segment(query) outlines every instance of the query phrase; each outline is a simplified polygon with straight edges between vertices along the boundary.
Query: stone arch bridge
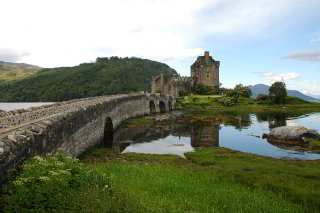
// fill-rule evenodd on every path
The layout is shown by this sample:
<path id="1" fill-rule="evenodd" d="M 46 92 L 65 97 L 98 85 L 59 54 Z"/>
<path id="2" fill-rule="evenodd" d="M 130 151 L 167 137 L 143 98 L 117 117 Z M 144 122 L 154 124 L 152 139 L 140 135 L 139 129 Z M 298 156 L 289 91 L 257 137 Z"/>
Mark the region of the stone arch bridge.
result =
<path id="1" fill-rule="evenodd" d="M 55 103 L 51 105 L 47 105 L 39 107 L 35 107 L 25 110 L 18 110 L 7 112 L 0 112 L 0 183 L 10 177 L 11 172 L 26 159 L 35 154 L 40 154 L 51 153 L 61 148 L 66 154 L 73 156 L 77 156 L 90 147 L 102 142 L 108 143 L 108 140 L 113 133 L 113 130 L 125 120 L 133 117 L 151 114 L 157 112 L 161 113 L 172 110 L 176 99 L 171 97 L 152 94 L 131 94 L 129 95 L 121 95 L 94 97 Z"/>

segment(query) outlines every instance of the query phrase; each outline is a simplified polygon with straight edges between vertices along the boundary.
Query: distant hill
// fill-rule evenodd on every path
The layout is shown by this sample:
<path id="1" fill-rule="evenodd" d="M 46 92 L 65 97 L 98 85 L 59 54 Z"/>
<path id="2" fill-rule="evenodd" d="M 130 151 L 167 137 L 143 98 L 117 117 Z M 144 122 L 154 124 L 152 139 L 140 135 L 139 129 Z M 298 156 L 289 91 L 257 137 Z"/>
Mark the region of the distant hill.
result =
<path id="1" fill-rule="evenodd" d="M 110 58 L 97 58 L 96 63 L 85 63 L 72 67 L 64 67 L 47 69 L 43 69 L 30 77 L 15 81 L 0 84 L 0 102 L 27 102 L 46 101 L 53 102 L 94 96 L 107 95 L 140 91 L 151 91 L 151 82 L 152 76 L 162 74 L 166 76 L 174 76 L 178 75 L 176 71 L 165 64 L 158 62 L 145 59 L 133 58 L 124 58 L 112 57 Z"/>
<path id="2" fill-rule="evenodd" d="M 248 87 L 252 90 L 252 98 L 257 98 L 255 97 L 259 94 L 269 94 L 269 86 L 267 85 L 261 84 L 257 84 L 253 86 L 249 85 Z M 287 90 L 288 96 L 298 97 L 298 98 L 309 101 L 313 101 L 316 102 L 320 100 L 313 97 L 305 95 L 302 93 L 296 90 Z"/>
<path id="3" fill-rule="evenodd" d="M 21 79 L 29 76 L 34 74 L 43 68 L 37 66 L 23 63 L 16 63 L 0 61 L 0 82 L 8 81 L 12 80 Z"/>

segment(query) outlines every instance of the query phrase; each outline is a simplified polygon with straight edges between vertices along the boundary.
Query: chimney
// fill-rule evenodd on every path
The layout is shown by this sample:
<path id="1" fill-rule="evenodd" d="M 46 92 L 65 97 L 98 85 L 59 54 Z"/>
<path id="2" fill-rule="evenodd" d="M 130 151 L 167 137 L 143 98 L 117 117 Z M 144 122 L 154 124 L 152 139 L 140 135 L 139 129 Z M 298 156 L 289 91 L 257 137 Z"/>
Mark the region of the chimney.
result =
<path id="1" fill-rule="evenodd" d="M 205 61 L 206 63 L 209 62 L 209 51 L 205 51 Z"/>

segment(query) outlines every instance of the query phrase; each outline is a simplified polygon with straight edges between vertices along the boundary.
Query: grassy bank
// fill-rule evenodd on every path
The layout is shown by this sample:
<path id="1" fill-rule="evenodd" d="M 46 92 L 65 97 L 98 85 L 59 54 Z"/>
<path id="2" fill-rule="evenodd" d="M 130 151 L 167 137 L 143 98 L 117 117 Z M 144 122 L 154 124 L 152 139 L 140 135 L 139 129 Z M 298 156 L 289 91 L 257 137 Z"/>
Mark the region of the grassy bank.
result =
<path id="1" fill-rule="evenodd" d="M 285 100 L 285 104 L 277 105 L 273 104 L 271 100 L 262 100 L 258 101 L 254 99 L 240 97 L 235 105 L 229 106 L 225 106 L 217 101 L 221 96 L 194 95 L 189 95 L 184 97 L 178 102 L 177 107 L 190 111 L 226 111 L 249 112 L 274 111 L 298 111 L 311 112 L 320 111 L 320 103 L 309 102 L 298 98 L 292 97 L 287 97 Z"/>
<path id="2" fill-rule="evenodd" d="M 83 156 L 81 160 L 84 164 L 74 160 L 62 157 L 36 158 L 28 162 L 24 167 L 24 171 L 15 181 L 12 186 L 11 191 L 4 199 L 5 208 L 6 212 L 22 212 L 30 208 L 35 212 L 72 212 L 76 211 L 87 212 L 224 212 L 315 212 L 320 210 L 320 178 L 319 161 L 280 160 L 242 153 L 222 148 L 202 148 L 195 152 L 186 154 L 187 160 L 171 155 L 118 154 L 109 149 L 93 149 Z"/>

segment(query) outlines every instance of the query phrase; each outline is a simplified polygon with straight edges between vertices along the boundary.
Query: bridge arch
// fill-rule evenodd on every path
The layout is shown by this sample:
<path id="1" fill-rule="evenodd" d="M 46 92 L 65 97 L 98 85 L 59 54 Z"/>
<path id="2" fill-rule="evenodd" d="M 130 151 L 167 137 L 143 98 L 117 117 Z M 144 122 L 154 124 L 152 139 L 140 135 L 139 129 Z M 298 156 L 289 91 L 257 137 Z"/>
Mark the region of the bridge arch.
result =
<path id="1" fill-rule="evenodd" d="M 104 128 L 103 142 L 103 146 L 107 147 L 111 147 L 113 143 L 113 137 L 114 131 L 112 119 L 109 116 L 106 120 Z"/>
<path id="2" fill-rule="evenodd" d="M 149 103 L 150 114 L 152 114 L 156 113 L 156 107 L 154 101 L 151 100 Z"/>
<path id="3" fill-rule="evenodd" d="M 164 102 L 162 101 L 160 101 L 159 104 L 160 113 L 165 113 L 166 111 L 166 106 Z"/>

